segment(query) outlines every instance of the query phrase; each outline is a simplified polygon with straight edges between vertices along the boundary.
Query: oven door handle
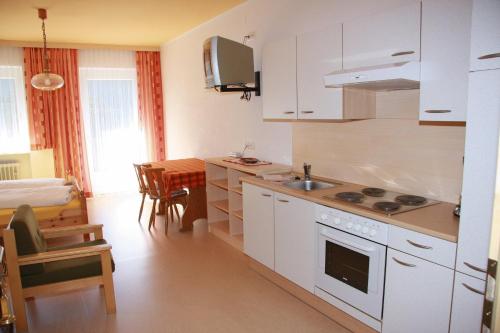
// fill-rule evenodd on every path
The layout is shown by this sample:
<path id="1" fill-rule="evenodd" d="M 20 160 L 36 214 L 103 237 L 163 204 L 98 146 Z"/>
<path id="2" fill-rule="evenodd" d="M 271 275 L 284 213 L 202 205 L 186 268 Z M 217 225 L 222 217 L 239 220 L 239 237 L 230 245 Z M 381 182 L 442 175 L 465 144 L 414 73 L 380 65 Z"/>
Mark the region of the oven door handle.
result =
<path id="1" fill-rule="evenodd" d="M 330 233 L 326 230 L 322 229 L 320 233 L 322 235 L 334 241 L 342 244 L 347 245 L 362 251 L 367 252 L 374 252 L 376 248 L 370 247 L 366 247 L 355 243 L 345 239 L 340 238 Z"/>

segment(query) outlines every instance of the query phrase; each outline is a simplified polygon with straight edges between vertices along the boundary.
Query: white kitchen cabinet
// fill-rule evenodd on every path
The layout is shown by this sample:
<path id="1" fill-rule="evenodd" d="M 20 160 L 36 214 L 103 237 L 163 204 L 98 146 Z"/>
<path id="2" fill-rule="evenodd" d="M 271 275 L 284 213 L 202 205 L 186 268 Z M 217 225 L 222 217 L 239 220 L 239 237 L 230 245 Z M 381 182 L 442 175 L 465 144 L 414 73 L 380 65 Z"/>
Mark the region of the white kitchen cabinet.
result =
<path id="1" fill-rule="evenodd" d="M 469 80 L 469 99 L 468 104 L 462 192 L 462 202 L 458 241 L 456 270 L 484 280 L 487 264 L 494 199 L 498 148 L 498 142 L 500 122 L 500 69 L 483 71 L 471 72 Z"/>
<path id="2" fill-rule="evenodd" d="M 469 69 L 470 39 L 472 0 L 435 0 L 422 2 L 422 40 L 421 63 L 420 98 L 420 121 L 466 121 L 467 99 Z"/>
<path id="3" fill-rule="evenodd" d="M 471 50 L 470 68 L 472 71 L 492 69 L 500 69 L 500 0 L 473 0 L 472 25 Z"/>
<path id="4" fill-rule="evenodd" d="M 308 32 L 297 37 L 297 82 L 298 104 L 298 119 L 343 119 L 342 89 L 325 88 L 323 77 L 327 74 L 342 69 L 342 25 L 339 23 L 321 31 Z"/>
<path id="5" fill-rule="evenodd" d="M 262 63 L 263 119 L 297 119 L 297 96 L 296 73 L 296 36 L 290 38 L 274 41 L 265 45 L 263 50 Z"/>
<path id="6" fill-rule="evenodd" d="M 344 22 L 343 27 L 343 68 L 347 69 L 410 61 L 420 61 L 420 17 L 421 7 L 420 2 L 416 1 L 408 5 L 385 11 L 383 13 L 364 17 Z"/>
<path id="7" fill-rule="evenodd" d="M 479 333 L 481 329 L 483 303 L 484 297 L 485 281 L 457 272 L 455 276 L 451 320 L 450 329 L 450 333 Z"/>
<path id="8" fill-rule="evenodd" d="M 244 249 L 244 253 L 263 264 L 274 271 L 274 193 L 269 190 L 245 183 L 243 183 L 243 205 Z"/>
<path id="9" fill-rule="evenodd" d="M 279 193 L 275 193 L 275 271 L 286 278 L 312 293 L 314 293 L 315 278 L 315 234 L 314 211 L 314 204 L 310 202 L 300 199 Z"/>
<path id="10" fill-rule="evenodd" d="M 387 253 L 387 260 L 382 333 L 423 333 L 448 333 L 451 306 L 453 283 L 453 270 L 390 248 Z"/>

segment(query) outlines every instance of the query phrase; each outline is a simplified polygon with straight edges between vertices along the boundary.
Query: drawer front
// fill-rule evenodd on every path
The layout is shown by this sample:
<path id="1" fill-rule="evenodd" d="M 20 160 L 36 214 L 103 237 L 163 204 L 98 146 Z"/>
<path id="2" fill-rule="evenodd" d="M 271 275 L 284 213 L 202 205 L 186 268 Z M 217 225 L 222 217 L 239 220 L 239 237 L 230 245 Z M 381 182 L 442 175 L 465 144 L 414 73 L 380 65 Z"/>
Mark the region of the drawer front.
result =
<path id="1" fill-rule="evenodd" d="M 390 226 L 389 231 L 389 237 L 388 246 L 401 251 L 430 261 L 453 269 L 455 267 L 456 243 L 444 240 L 395 226 Z"/>

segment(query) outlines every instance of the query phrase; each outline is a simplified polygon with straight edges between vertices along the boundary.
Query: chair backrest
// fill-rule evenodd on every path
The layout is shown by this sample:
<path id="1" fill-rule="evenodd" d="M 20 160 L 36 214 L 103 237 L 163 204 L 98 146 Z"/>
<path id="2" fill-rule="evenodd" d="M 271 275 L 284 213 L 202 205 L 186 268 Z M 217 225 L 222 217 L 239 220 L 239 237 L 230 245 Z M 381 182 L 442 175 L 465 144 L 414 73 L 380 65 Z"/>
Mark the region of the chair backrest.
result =
<path id="1" fill-rule="evenodd" d="M 9 224 L 8 228 L 14 230 L 18 255 L 23 255 L 34 254 L 47 251 L 47 244 L 45 239 L 40 231 L 38 222 L 30 205 L 20 205 L 17 209 Z M 34 265 L 30 265 L 21 267 L 21 275 L 37 274 L 43 272 L 43 264 L 38 264 Z"/>
<path id="2" fill-rule="evenodd" d="M 143 168 L 149 168 L 153 166 L 150 164 L 133 164 L 136 175 L 138 180 L 140 193 L 146 193 L 148 192 L 148 188 L 147 184 L 145 180 L 145 174 L 144 176 Z"/>
<path id="3" fill-rule="evenodd" d="M 163 174 L 164 168 L 143 168 L 146 178 L 147 183 L 149 190 L 149 194 L 154 198 L 166 198 L 166 190 L 165 185 L 163 179 Z"/>

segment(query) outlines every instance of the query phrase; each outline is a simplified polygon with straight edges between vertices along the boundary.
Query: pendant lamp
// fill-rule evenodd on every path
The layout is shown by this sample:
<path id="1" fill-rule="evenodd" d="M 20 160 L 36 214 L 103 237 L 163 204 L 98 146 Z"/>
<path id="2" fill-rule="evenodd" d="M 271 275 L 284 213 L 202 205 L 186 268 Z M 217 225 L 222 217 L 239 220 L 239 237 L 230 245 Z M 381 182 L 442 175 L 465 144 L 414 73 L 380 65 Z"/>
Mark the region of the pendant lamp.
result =
<path id="1" fill-rule="evenodd" d="M 50 72 L 49 65 L 49 60 L 47 52 L 47 47 L 45 27 L 45 20 L 47 17 L 47 13 L 46 9 L 38 8 L 38 16 L 42 21 L 43 47 L 43 72 L 38 74 L 34 75 L 31 80 L 31 84 L 34 88 L 39 89 L 45 91 L 52 91 L 56 90 L 60 88 L 64 85 L 64 79 L 60 75 Z"/>

